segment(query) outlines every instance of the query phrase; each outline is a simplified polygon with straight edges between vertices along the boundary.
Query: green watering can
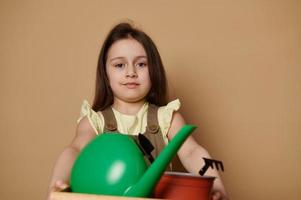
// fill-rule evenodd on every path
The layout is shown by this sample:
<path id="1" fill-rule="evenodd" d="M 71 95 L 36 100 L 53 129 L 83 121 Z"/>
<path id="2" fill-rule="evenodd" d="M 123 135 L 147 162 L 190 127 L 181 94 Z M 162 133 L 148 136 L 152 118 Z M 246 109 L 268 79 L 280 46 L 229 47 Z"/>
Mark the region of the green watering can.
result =
<path id="1" fill-rule="evenodd" d="M 123 196 L 140 197 L 147 197 L 151 195 L 157 183 L 164 172 L 165 169 L 186 139 L 196 127 L 192 125 L 184 125 L 169 143 L 161 152 L 152 164 L 148 167 L 144 159 L 143 154 L 134 140 L 134 139 L 129 136 L 118 133 L 112 133 L 102 134 L 93 139 L 81 152 L 77 158 L 71 171 L 70 184 L 71 192 L 82 193 L 97 194 Z"/>

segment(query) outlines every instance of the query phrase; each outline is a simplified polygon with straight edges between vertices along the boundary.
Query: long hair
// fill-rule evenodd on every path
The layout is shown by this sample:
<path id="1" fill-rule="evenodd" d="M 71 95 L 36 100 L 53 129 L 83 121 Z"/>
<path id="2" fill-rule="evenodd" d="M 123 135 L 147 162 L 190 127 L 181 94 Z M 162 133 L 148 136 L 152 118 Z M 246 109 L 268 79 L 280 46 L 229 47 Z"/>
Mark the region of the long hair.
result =
<path id="1" fill-rule="evenodd" d="M 100 111 L 105 109 L 113 104 L 114 98 L 112 90 L 110 86 L 106 71 L 106 66 L 107 56 L 109 49 L 113 43 L 119 40 L 124 39 L 132 38 L 139 42 L 144 48 L 146 52 L 148 63 L 150 80 L 151 82 L 151 87 L 149 92 L 146 96 L 146 101 L 147 101 L 158 106 L 162 106 L 167 104 L 167 82 L 164 67 L 160 56 L 156 46 L 152 40 L 147 34 L 142 31 L 135 28 L 128 23 L 120 23 L 115 26 L 109 33 L 106 38 L 101 49 L 98 61 L 96 77 L 96 83 L 94 100 L 92 108 L 96 111 Z"/>

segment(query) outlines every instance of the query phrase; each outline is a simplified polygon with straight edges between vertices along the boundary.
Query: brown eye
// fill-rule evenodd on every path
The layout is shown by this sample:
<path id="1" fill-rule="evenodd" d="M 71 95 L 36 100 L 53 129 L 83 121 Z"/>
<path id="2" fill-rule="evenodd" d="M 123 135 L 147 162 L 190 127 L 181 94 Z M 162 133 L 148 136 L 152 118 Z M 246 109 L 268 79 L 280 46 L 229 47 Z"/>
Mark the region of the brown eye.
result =
<path id="1" fill-rule="evenodd" d="M 121 68 L 125 65 L 121 63 L 113 65 L 117 68 Z"/>
<path id="2" fill-rule="evenodd" d="M 144 67 L 148 65 L 144 62 L 141 62 L 137 64 L 139 67 Z"/>

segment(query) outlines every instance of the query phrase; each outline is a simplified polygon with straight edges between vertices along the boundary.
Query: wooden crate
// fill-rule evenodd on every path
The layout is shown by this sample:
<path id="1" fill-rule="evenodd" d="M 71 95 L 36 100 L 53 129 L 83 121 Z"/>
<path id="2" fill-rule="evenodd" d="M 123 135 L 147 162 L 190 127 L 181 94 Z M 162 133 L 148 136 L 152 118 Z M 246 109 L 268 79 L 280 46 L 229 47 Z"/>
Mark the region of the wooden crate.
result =
<path id="1" fill-rule="evenodd" d="M 140 198 L 115 196 L 99 195 L 89 194 L 73 193 L 68 191 L 70 190 L 67 189 L 65 190 L 56 192 L 52 192 L 51 195 L 51 200 L 158 200 L 160 199 L 146 198 Z"/>

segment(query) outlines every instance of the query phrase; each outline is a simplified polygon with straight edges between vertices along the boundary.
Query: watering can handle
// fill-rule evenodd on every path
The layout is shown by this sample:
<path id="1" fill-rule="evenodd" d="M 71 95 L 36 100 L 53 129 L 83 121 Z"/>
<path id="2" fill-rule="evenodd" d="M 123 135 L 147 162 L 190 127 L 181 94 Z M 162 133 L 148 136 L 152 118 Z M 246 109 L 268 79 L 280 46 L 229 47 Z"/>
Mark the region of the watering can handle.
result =
<path id="1" fill-rule="evenodd" d="M 160 179 L 165 170 L 166 167 L 170 162 L 186 139 L 192 132 L 196 127 L 197 126 L 189 125 L 184 125 L 178 132 L 164 149 L 163 149 L 159 155 L 148 169 L 140 179 L 135 185 L 131 186 L 125 191 L 123 195 L 126 196 L 136 196 L 145 197 L 151 194 L 157 183 Z"/>

